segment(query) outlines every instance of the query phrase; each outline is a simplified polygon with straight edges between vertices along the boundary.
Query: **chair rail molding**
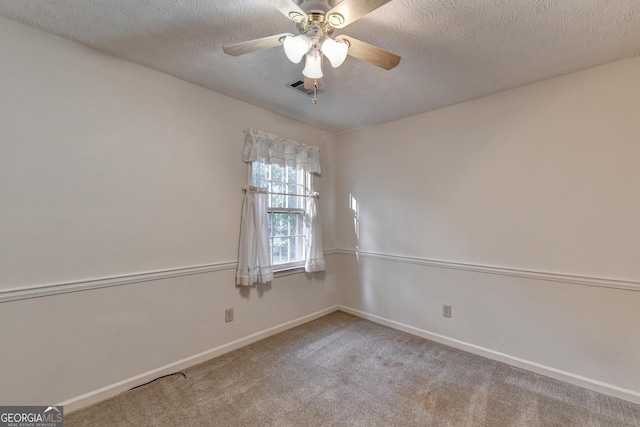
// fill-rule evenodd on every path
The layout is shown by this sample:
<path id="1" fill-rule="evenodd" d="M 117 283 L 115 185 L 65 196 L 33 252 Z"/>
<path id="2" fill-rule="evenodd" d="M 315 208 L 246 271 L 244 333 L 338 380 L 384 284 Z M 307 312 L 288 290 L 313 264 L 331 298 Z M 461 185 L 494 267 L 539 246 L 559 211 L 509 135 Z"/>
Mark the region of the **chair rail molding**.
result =
<path id="1" fill-rule="evenodd" d="M 632 280 L 619 279 L 585 276 L 551 272 L 520 269 L 468 263 L 422 258 L 362 251 L 350 249 L 340 249 L 336 252 L 343 255 L 373 259 L 400 263 L 420 265 L 428 267 L 443 268 L 506 276 L 510 276 L 530 279 L 573 284 L 636 291 L 640 292 L 640 282 Z"/>
<path id="2" fill-rule="evenodd" d="M 126 274 L 66 282 L 0 290 L 0 303 L 22 300 L 74 292 L 78 292 L 150 281 L 166 279 L 197 274 L 203 274 L 237 269 L 237 260 L 193 266 L 181 267 L 144 272 Z M 325 257 L 339 254 L 339 249 L 331 249 L 324 252 Z"/>
<path id="3" fill-rule="evenodd" d="M 145 272 L 113 276 L 69 282 L 34 286 L 25 288 L 4 290 L 0 291 L 0 303 L 67 293 L 118 286 L 163 279 L 235 269 L 237 264 L 237 261 L 230 261 L 196 266 L 182 267 Z"/>

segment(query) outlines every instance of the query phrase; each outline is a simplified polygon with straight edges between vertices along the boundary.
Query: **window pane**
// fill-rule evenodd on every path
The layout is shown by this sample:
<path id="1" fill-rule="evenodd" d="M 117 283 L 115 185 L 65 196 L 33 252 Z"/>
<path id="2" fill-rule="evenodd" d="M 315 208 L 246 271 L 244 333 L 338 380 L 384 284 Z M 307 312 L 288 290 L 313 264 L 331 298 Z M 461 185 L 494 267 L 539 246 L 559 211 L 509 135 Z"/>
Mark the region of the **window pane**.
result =
<path id="1" fill-rule="evenodd" d="M 268 185 L 269 170 L 269 166 L 262 163 L 256 162 L 252 162 L 252 185 L 259 187 L 267 187 Z"/>
<path id="2" fill-rule="evenodd" d="M 290 241 L 289 248 L 290 252 L 289 253 L 289 257 L 292 261 L 296 261 L 298 257 L 297 256 L 297 238 L 293 237 L 290 237 Z"/>
<path id="3" fill-rule="evenodd" d="M 290 184 L 296 184 L 298 183 L 298 179 L 299 171 L 293 167 L 287 167 L 287 182 Z"/>
<path id="4" fill-rule="evenodd" d="M 282 167 L 278 165 L 271 165 L 271 171 L 272 173 L 271 180 L 275 182 L 285 183 L 285 169 Z"/>
<path id="5" fill-rule="evenodd" d="M 290 255 L 291 262 L 298 261 L 303 261 L 305 258 L 305 242 L 304 237 L 300 236 L 298 237 L 290 237 L 290 252 L 289 257 Z"/>
<path id="6" fill-rule="evenodd" d="M 286 196 L 279 194 L 272 194 L 271 197 L 270 207 L 285 207 L 286 200 Z M 281 183 L 272 183 L 271 190 L 274 193 L 285 193 L 286 185 Z"/>
<path id="7" fill-rule="evenodd" d="M 289 245 L 289 237 L 274 237 L 272 240 L 272 256 L 273 264 L 280 264 L 290 262 L 288 261 Z"/>
<path id="8" fill-rule="evenodd" d="M 288 228 L 289 214 L 287 213 L 272 213 L 274 219 L 272 232 L 270 236 L 288 236 L 289 232 Z"/>
<path id="9" fill-rule="evenodd" d="M 302 214 L 296 213 L 291 213 L 289 218 L 290 230 L 290 234 L 293 235 L 298 235 L 303 233 L 301 233 L 302 217 L 301 219 Z"/>
<path id="10" fill-rule="evenodd" d="M 288 207 L 293 208 L 303 208 L 303 198 L 295 196 L 291 197 L 287 197 Z M 301 194 L 299 187 L 295 184 L 287 184 L 287 194 Z"/>

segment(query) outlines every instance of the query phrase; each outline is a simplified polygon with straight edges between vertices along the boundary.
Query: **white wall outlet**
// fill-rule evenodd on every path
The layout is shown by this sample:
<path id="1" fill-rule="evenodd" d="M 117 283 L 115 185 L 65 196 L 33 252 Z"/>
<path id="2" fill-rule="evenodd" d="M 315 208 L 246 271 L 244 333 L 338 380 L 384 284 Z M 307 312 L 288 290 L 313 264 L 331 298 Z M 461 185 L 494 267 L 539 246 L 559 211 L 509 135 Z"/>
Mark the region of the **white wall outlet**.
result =
<path id="1" fill-rule="evenodd" d="M 233 308 L 230 308 L 225 310 L 225 322 L 230 322 L 234 320 L 234 317 Z"/>
<path id="2" fill-rule="evenodd" d="M 451 318 L 451 305 L 443 305 L 442 309 L 442 313 L 443 317 Z"/>

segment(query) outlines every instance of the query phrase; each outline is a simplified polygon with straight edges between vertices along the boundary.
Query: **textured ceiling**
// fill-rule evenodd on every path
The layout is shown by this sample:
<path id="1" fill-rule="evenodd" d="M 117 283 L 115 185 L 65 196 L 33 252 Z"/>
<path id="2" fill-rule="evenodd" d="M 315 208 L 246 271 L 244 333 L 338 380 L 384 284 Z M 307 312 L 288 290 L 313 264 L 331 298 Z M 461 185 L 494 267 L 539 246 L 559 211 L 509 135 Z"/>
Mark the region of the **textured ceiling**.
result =
<path id="1" fill-rule="evenodd" d="M 302 64 L 290 64 L 280 47 L 236 57 L 225 55 L 221 49 L 224 45 L 285 32 L 296 32 L 295 25 L 265 0 L 0 0 L 0 15 L 95 48 L 330 131 L 356 129 L 428 111 L 540 80 L 640 54 L 640 0 L 394 0 L 333 35 L 346 34 L 403 56 L 399 67 L 387 71 L 350 57 L 340 69 L 325 68 L 324 88 L 319 104 L 313 105 L 308 97 L 289 88 L 284 84 L 301 78 Z"/>

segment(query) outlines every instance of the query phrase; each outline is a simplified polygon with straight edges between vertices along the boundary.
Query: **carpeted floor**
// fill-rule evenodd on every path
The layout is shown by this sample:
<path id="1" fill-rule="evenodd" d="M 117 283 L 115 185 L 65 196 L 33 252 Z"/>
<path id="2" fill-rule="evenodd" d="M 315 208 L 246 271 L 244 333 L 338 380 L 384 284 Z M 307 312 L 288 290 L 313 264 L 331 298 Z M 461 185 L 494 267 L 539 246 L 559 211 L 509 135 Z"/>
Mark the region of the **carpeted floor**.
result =
<path id="1" fill-rule="evenodd" d="M 640 426 L 640 406 L 616 399 L 400 332 L 341 312 L 337 312 L 186 370 L 187 379 L 179 375 L 167 377 L 66 416 L 64 426 L 297 426 L 591 426 Z"/>

